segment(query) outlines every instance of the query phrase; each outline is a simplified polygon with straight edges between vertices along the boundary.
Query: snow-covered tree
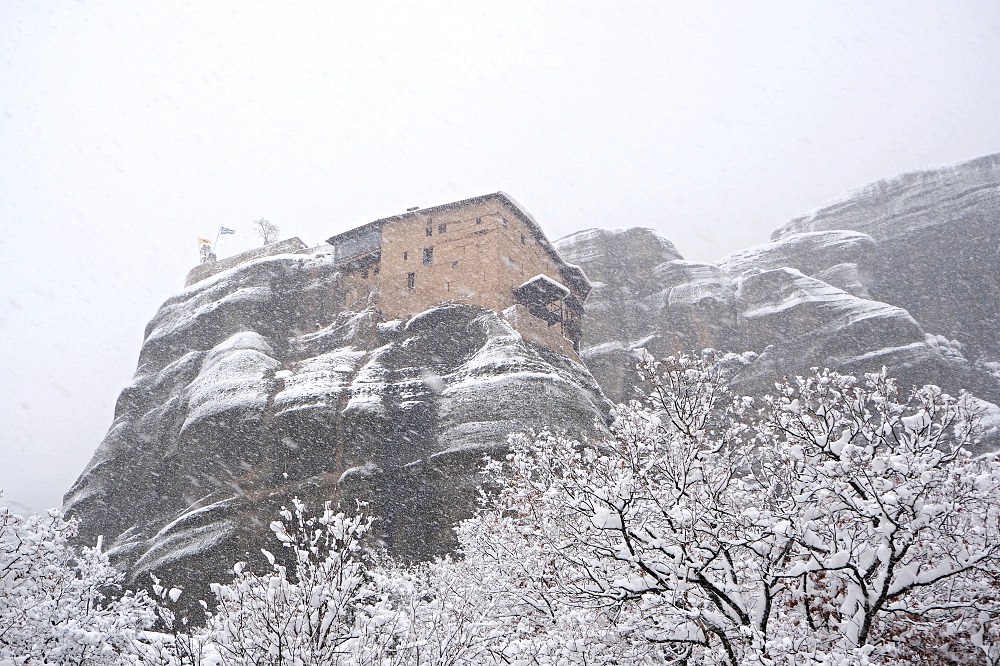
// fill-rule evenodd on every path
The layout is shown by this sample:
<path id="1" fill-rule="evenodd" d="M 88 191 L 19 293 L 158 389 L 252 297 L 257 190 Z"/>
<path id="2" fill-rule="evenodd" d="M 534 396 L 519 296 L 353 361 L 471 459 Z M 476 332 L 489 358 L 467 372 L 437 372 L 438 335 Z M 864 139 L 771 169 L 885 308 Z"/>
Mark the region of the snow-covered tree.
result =
<path id="1" fill-rule="evenodd" d="M 96 547 L 74 551 L 67 543 L 76 533 L 76 524 L 53 510 L 44 515 L 25 518 L 0 507 L 0 664 L 118 664 L 141 663 L 136 640 L 156 619 L 154 604 L 144 593 L 121 592 L 121 574 L 111 566 L 106 555 Z"/>
<path id="2" fill-rule="evenodd" d="M 1000 606 L 1000 462 L 996 455 L 974 460 L 968 451 L 977 433 L 975 403 L 966 397 L 952 398 L 933 385 L 922 387 L 901 403 L 895 383 L 883 373 L 868 375 L 863 381 L 826 371 L 782 384 L 777 397 L 769 399 L 762 431 L 764 445 L 754 468 L 762 490 L 759 514 L 749 517 L 756 528 L 782 537 L 768 537 L 775 544 L 790 543 L 778 577 L 784 603 L 794 603 L 795 613 L 785 618 L 788 632 L 826 636 L 840 646 L 869 646 L 889 663 L 974 663 L 997 658 Z"/>
<path id="3" fill-rule="evenodd" d="M 651 391 L 646 403 L 622 407 L 607 441 L 582 444 L 557 436 L 516 439 L 508 461 L 488 468 L 499 489 L 496 506 L 463 526 L 461 533 L 467 562 L 507 578 L 496 587 L 520 603 L 521 615 L 505 621 L 525 638 L 521 650 L 551 654 L 548 663 L 599 663 L 612 649 L 626 651 L 633 662 L 810 663 L 979 663 L 996 655 L 1000 593 L 1000 464 L 996 457 L 972 459 L 965 449 L 976 432 L 971 402 L 927 386 L 900 402 L 894 382 L 881 373 L 859 379 L 826 371 L 780 384 L 777 396 L 754 408 L 749 400 L 732 397 L 716 363 L 683 357 L 642 366 Z"/>
<path id="4" fill-rule="evenodd" d="M 271 529 L 284 548 L 276 554 L 262 550 L 272 569 L 266 573 L 252 573 L 245 563 L 236 563 L 232 582 L 212 585 L 214 600 L 205 628 L 191 631 L 168 609 L 179 590 L 168 590 L 157 581 L 154 590 L 163 603 L 161 614 L 171 633 L 147 634 L 148 655 L 145 662 L 173 666 L 284 664 L 298 666 L 335 664 L 396 666 L 423 664 L 482 664 L 481 657 L 496 637 L 487 630 L 489 608 L 480 604 L 486 597 L 460 563 L 448 559 L 416 566 L 398 565 L 384 554 L 363 548 L 363 540 L 372 520 L 333 512 L 328 503 L 320 516 L 310 517 L 301 501 L 293 500 L 291 509 L 282 509 L 280 521 L 272 522 Z"/>
<path id="5" fill-rule="evenodd" d="M 381 666 L 535 664 L 1000 664 L 1000 457 L 968 454 L 977 432 L 976 402 L 926 385 L 904 400 L 884 372 L 858 378 L 825 371 L 781 382 L 775 395 L 757 401 L 733 395 L 724 382 L 723 364 L 710 357 L 680 357 L 641 365 L 649 396 L 618 409 L 607 437 L 583 443 L 559 435 L 516 436 L 507 459 L 486 463 L 487 502 L 476 516 L 458 526 L 459 555 L 413 566 L 400 565 L 364 546 L 370 519 L 333 512 L 329 504 L 314 518 L 297 499 L 270 527 L 283 548 L 263 553 L 271 568 L 259 574 L 238 562 L 232 581 L 215 584 L 206 627 L 192 631 L 168 610 L 182 592 L 153 579 L 163 634 L 147 630 L 155 616 L 146 594 L 107 595 L 119 578 L 98 548 L 75 553 L 65 544 L 75 527 L 56 513 L 24 520 L 0 509 L 0 663 L 144 664 L 210 666 L 347 664 Z"/>
<path id="6" fill-rule="evenodd" d="M 383 617 L 383 603 L 374 593 L 362 558 L 361 540 L 371 520 L 334 513 L 328 503 L 319 516 L 309 517 L 302 503 L 295 499 L 292 509 L 282 509 L 282 521 L 274 521 L 270 527 L 286 551 L 277 557 L 266 550 L 261 550 L 271 565 L 271 571 L 264 574 L 253 574 L 244 563 L 237 563 L 231 583 L 212 585 L 216 606 L 208 621 L 207 631 L 209 638 L 226 664 L 252 664 L 267 663 L 297 665 L 356 663 L 356 654 L 369 648 L 359 640 L 367 622 L 378 623 Z"/>
<path id="7" fill-rule="evenodd" d="M 374 581 L 387 603 L 382 621 L 377 624 L 367 622 L 362 640 L 366 645 L 378 647 L 378 651 L 366 649 L 367 663 L 400 666 L 431 664 L 475 664 L 500 663 L 493 657 L 506 641 L 498 618 L 503 612 L 490 581 L 479 576 L 480 570 L 452 558 L 445 558 L 434 562 L 402 567 L 385 563 L 374 571 Z"/>

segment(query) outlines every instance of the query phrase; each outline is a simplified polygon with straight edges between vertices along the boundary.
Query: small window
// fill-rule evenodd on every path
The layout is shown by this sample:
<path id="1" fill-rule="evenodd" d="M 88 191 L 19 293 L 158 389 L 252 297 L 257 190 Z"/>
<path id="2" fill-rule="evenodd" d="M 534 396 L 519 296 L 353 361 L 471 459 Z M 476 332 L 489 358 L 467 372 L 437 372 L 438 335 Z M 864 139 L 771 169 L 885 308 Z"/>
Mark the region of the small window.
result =
<path id="1" fill-rule="evenodd" d="M 380 268 L 379 266 L 375 266 L 373 269 L 373 276 L 378 276 L 380 273 Z"/>
<path id="2" fill-rule="evenodd" d="M 409 272 L 407 275 L 407 286 L 410 290 L 415 288 L 415 273 Z"/>
<path id="3" fill-rule="evenodd" d="M 508 222 L 505 218 L 501 217 L 500 219 L 501 223 L 501 226 L 505 228 L 508 226 Z"/>
<path id="4" fill-rule="evenodd" d="M 424 248 L 423 253 L 423 265 L 431 265 L 433 261 L 433 248 Z"/>
<path id="5" fill-rule="evenodd" d="M 402 255 L 404 261 L 408 260 L 408 251 L 404 251 Z"/>
<path id="6" fill-rule="evenodd" d="M 482 224 L 482 219 L 481 217 L 477 217 L 476 220 L 476 224 Z"/>
<path id="7" fill-rule="evenodd" d="M 425 230 L 426 236 L 428 236 L 429 237 L 433 235 L 433 231 L 432 226 L 428 225 Z"/>
<path id="8" fill-rule="evenodd" d="M 438 225 L 438 233 L 440 234 L 444 234 L 447 230 L 447 224 L 443 223 Z"/>
<path id="9" fill-rule="evenodd" d="M 363 279 L 367 279 L 368 277 L 368 269 L 364 267 L 361 271 L 361 278 Z"/>
<path id="10" fill-rule="evenodd" d="M 452 266 L 453 269 L 455 269 L 459 268 L 459 261 L 453 261 L 451 266 Z"/>
<path id="11" fill-rule="evenodd" d="M 526 238 L 523 233 L 522 235 L 521 233 L 520 238 L 522 244 L 526 244 Z"/>

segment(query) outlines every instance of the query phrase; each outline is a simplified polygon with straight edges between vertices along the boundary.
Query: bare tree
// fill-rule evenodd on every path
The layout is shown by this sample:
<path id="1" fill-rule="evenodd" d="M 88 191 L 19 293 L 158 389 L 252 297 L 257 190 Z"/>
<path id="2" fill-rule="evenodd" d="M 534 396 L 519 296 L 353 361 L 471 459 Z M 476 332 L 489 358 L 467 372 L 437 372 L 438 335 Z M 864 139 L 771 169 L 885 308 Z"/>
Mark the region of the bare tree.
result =
<path id="1" fill-rule="evenodd" d="M 263 217 L 253 222 L 253 227 L 255 231 L 262 239 L 264 246 L 275 242 L 279 239 L 280 230 L 278 226 L 270 222 Z"/>

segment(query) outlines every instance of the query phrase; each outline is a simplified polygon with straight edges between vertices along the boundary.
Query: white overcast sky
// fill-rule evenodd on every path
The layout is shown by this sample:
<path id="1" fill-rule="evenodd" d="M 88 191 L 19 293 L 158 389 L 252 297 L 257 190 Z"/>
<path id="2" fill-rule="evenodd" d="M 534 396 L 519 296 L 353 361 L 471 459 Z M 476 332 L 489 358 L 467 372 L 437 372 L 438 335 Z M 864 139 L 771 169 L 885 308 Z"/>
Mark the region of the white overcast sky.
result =
<path id="1" fill-rule="evenodd" d="M 8 499 L 38 510 L 57 505 L 111 425 L 114 401 L 134 370 L 145 324 L 197 260 L 196 236 L 213 237 L 221 224 L 240 232 L 219 241 L 220 257 L 251 247 L 250 222 L 263 216 L 311 244 L 350 227 L 418 205 L 429 206 L 497 190 L 507 191 L 533 213 L 551 239 L 588 227 L 653 226 L 690 258 L 706 260 L 763 241 L 776 226 L 874 179 L 1000 151 L 1000 2 L 977 2 L 514 2 L 47 2 L 5 0 L 0 5 L 0 345 L 5 362 L 0 377 L 0 484 Z"/>

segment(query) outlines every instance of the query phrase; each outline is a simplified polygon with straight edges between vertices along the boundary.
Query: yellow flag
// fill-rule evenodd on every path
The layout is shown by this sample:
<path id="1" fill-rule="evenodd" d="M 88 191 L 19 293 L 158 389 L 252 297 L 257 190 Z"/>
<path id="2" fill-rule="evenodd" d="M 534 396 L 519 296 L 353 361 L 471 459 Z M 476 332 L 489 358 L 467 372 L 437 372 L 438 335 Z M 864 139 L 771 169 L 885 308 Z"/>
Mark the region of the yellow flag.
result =
<path id="1" fill-rule="evenodd" d="M 198 237 L 198 241 L 200 245 L 211 245 L 211 240 L 200 237 Z"/>

